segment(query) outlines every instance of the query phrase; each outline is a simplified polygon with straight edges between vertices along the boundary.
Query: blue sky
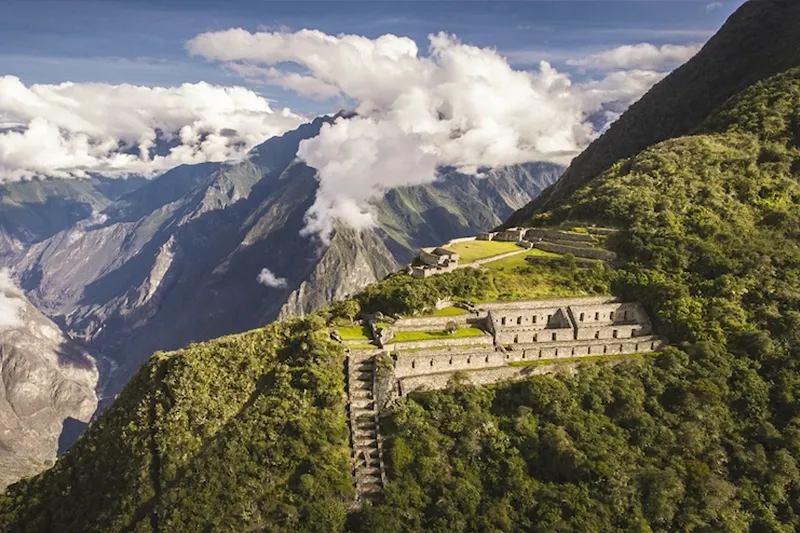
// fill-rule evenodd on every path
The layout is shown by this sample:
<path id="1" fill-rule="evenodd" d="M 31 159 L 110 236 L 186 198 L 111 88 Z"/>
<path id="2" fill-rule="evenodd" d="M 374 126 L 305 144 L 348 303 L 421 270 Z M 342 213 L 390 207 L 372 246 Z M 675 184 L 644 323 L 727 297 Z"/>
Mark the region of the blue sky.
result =
<path id="1" fill-rule="evenodd" d="M 427 34 L 443 31 L 454 34 L 465 43 L 494 48 L 509 56 L 514 67 L 525 68 L 542 58 L 567 71 L 566 59 L 621 45 L 645 42 L 657 45 L 705 42 L 743 1 L 650 1 L 466 1 L 422 2 L 410 1 L 336 2 L 243 0 L 226 2 L 202 0 L 72 1 L 6 0 L 0 6 L 0 74 L 18 75 L 24 83 L 97 82 L 169 86 L 202 80 L 223 85 L 248 85 L 243 79 L 201 58 L 188 56 L 184 48 L 185 42 L 201 32 L 241 27 L 250 31 L 311 28 L 331 34 L 352 33 L 374 38 L 387 32 L 413 38 L 423 50 L 427 49 Z M 259 93 L 302 112 L 319 112 L 320 102 L 311 102 L 273 86 L 252 87 Z"/>

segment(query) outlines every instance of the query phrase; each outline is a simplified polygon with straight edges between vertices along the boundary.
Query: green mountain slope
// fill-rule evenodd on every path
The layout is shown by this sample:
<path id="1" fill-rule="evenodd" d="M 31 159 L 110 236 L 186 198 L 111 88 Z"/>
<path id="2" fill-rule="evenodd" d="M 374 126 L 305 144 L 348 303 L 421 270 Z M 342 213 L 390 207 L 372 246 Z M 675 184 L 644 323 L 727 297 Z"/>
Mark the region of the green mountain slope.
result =
<path id="1" fill-rule="evenodd" d="M 478 389 L 456 384 L 446 391 L 416 394 L 399 402 L 382 420 L 389 481 L 377 504 L 351 512 L 346 434 L 341 407 L 343 386 L 342 355 L 323 335 L 322 324 L 348 314 L 337 304 L 314 318 L 280 323 L 261 330 L 155 357 L 142 369 L 117 402 L 49 472 L 12 486 L 0 499 L 0 531 L 206 531 L 555 532 L 586 531 L 790 532 L 800 530 L 800 227 L 800 69 L 793 69 L 753 85 L 695 122 L 692 135 L 671 138 L 615 163 L 579 190 L 525 221 L 543 225 L 582 220 L 615 225 L 622 230 L 606 243 L 619 255 L 615 265 L 567 280 L 574 287 L 611 286 L 615 294 L 644 302 L 659 333 L 667 335 L 673 345 L 657 355 L 610 365 L 584 365 L 577 372 Z M 467 269 L 418 281 L 397 274 L 354 297 L 363 310 L 407 313 L 428 308 L 440 297 L 482 298 L 499 289 L 496 274 Z"/>
<path id="2" fill-rule="evenodd" d="M 319 332 L 319 325 L 309 321 L 288 321 L 257 331 L 190 346 L 177 352 L 156 354 L 139 372 L 112 407 L 50 471 L 11 490 L 2 503 L 0 531 L 201 531 L 211 527 L 226 530 L 272 526 L 271 531 L 333 531 L 343 527 L 346 503 L 352 500 L 341 374 L 343 351 Z"/>
<path id="3" fill-rule="evenodd" d="M 643 149 L 663 140 L 690 133 L 713 111 L 729 98 L 756 82 L 800 64 L 800 4 L 794 0 L 750 0 L 737 10 L 714 37 L 710 39 L 697 55 L 669 75 L 626 111 L 605 133 L 574 159 L 562 178 L 529 204 L 514 214 L 506 223 L 511 226 L 522 223 L 536 213 L 547 209 L 569 197 L 576 190 L 620 159 L 634 155 Z"/>

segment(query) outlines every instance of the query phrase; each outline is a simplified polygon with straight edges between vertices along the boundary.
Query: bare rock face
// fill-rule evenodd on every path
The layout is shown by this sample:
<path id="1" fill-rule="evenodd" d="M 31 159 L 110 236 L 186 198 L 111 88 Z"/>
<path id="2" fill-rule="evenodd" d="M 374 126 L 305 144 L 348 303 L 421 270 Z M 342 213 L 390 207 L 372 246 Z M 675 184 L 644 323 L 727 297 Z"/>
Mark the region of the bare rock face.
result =
<path id="1" fill-rule="evenodd" d="M 5 271 L 0 271 L 0 490 L 22 477 L 33 475 L 52 465 L 60 451 L 64 451 L 79 435 L 92 416 L 97 406 L 96 388 L 98 381 L 98 370 L 95 360 L 75 343 L 66 337 L 54 323 L 30 304 L 21 291 L 14 286 Z"/>

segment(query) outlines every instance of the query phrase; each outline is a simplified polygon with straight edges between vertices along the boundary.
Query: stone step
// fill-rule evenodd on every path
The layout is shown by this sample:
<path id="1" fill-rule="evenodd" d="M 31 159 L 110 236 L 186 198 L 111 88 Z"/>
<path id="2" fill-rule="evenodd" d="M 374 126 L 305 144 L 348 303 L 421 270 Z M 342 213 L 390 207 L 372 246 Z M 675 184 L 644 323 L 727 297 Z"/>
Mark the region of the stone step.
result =
<path id="1" fill-rule="evenodd" d="M 362 410 L 374 411 L 374 400 L 365 398 L 353 398 L 351 401 L 351 409 L 354 411 L 361 409 Z"/>
<path id="2" fill-rule="evenodd" d="M 367 389 L 358 389 L 351 392 L 351 398 L 362 398 L 373 399 L 373 392 L 371 388 Z"/>
<path id="3" fill-rule="evenodd" d="M 356 457 L 362 452 L 367 452 L 368 456 L 372 452 L 377 450 L 377 438 L 373 437 L 363 437 L 360 439 L 354 439 L 354 445 L 356 452 Z"/>

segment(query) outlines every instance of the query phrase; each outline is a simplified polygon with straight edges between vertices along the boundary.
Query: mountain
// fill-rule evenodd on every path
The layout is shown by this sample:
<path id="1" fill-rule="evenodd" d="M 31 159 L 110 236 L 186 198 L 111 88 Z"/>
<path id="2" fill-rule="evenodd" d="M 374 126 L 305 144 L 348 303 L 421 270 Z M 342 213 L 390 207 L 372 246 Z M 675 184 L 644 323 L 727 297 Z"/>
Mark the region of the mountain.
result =
<path id="1" fill-rule="evenodd" d="M 118 362 L 119 370 L 111 377 L 109 395 L 116 394 L 151 353 L 260 326 L 278 317 L 304 314 L 386 276 L 410 260 L 419 246 L 436 244 L 495 225 L 558 178 L 561 166 L 539 163 L 490 170 L 484 178 L 450 172 L 432 185 L 394 190 L 375 203 L 377 227 L 359 232 L 340 227 L 326 247 L 313 238 L 300 236 L 305 213 L 313 202 L 317 187 L 315 171 L 295 158 L 299 141 L 315 136 L 327 118 L 321 118 L 255 148 L 244 162 L 233 164 L 208 164 L 178 167 L 116 200 L 98 214 L 30 246 L 11 266 L 31 302 L 94 352 Z M 260 285 L 256 279 L 265 267 L 280 281 L 273 286 Z"/>
<path id="2" fill-rule="evenodd" d="M 97 406 L 96 388 L 98 380 L 97 364 L 93 357 L 74 342 L 63 335 L 59 328 L 27 301 L 21 291 L 12 285 L 5 272 L 0 272 L 0 385 L 0 489 L 19 479 L 37 473 L 53 464 L 58 454 L 66 450 L 79 435 L 89 421 Z"/>
<path id="3" fill-rule="evenodd" d="M 455 383 L 446 390 L 413 394 L 384 413 L 381 428 L 388 480 L 379 499 L 360 509 L 352 509 L 347 464 L 348 445 L 342 407 L 345 387 L 341 346 L 329 341 L 325 327 L 349 316 L 342 306 L 332 306 L 310 317 L 283 321 L 257 330 L 153 356 L 114 404 L 51 470 L 13 486 L 0 499 L 0 531 L 176 531 L 220 530 L 405 532 L 494 531 L 790 532 L 800 530 L 800 292 L 800 70 L 798 66 L 748 86 L 712 111 L 696 115 L 691 133 L 660 141 L 615 162 L 583 187 L 525 221 L 545 226 L 580 221 L 618 227 L 620 232 L 607 242 L 619 259 L 585 277 L 576 271 L 567 288 L 589 289 L 601 282 L 620 296 L 644 303 L 658 333 L 669 338 L 671 346 L 655 355 L 613 364 L 587 364 L 574 371 L 481 388 Z M 502 273 L 463 269 L 417 281 L 399 273 L 356 294 L 351 303 L 365 311 L 429 312 L 438 299 L 483 299 Z M 541 271 L 525 265 L 515 271 L 529 286 L 552 280 Z"/>
<path id="4" fill-rule="evenodd" d="M 0 184 L 0 262 L 9 263 L 14 256 L 22 252 L 30 245 L 43 240 L 71 226 L 78 221 L 101 211 L 116 199 L 137 188 L 146 181 L 141 178 L 114 179 L 99 177 L 92 177 L 84 179 L 64 179 L 40 178 L 27 181 L 11 182 Z"/>
<path id="5" fill-rule="evenodd" d="M 689 134 L 713 111 L 734 95 L 756 82 L 800 64 L 800 44 L 796 37 L 800 31 L 800 4 L 794 0 L 761 0 L 745 2 L 695 56 L 652 88 L 626 111 L 609 129 L 574 159 L 562 178 L 533 201 L 510 217 L 506 225 L 511 226 L 523 223 L 537 213 L 556 205 L 621 158 L 633 156 L 645 148 L 663 140 Z"/>

